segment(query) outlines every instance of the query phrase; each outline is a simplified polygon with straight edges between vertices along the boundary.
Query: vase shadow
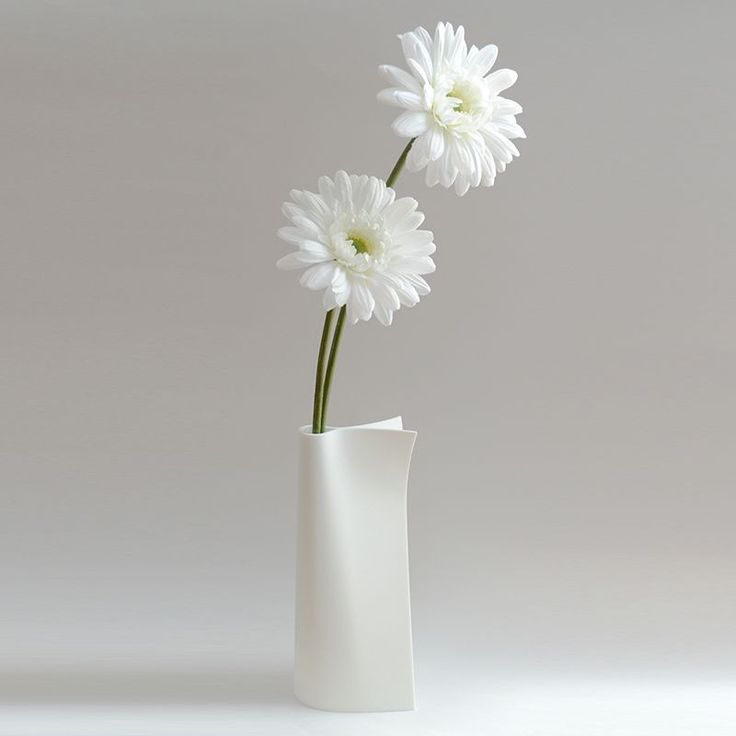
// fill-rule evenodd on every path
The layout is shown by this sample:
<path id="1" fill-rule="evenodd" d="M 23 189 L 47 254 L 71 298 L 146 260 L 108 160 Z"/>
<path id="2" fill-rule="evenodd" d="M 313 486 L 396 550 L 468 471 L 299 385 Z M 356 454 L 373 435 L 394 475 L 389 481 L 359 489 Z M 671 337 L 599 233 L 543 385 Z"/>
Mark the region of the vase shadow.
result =
<path id="1" fill-rule="evenodd" d="M 60 669 L 0 669 L 0 704 L 71 704 L 208 705 L 256 706 L 301 707 L 293 696 L 291 667 L 265 666 L 248 669 L 220 670 L 133 669 L 94 668 Z"/>

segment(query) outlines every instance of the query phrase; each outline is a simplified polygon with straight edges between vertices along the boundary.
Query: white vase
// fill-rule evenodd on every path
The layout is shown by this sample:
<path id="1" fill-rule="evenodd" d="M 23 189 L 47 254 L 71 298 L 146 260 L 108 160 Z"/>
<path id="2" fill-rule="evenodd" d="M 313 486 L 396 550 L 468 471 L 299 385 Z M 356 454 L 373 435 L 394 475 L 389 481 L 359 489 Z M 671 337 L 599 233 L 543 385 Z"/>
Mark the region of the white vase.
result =
<path id="1" fill-rule="evenodd" d="M 311 434 L 311 426 L 300 429 L 299 505 L 298 518 L 294 692 L 299 700 L 310 706 L 325 710 L 350 712 L 410 710 L 414 708 L 414 687 L 407 540 L 407 478 L 416 432 L 403 430 L 400 417 L 371 424 L 331 429 L 321 434 Z"/>

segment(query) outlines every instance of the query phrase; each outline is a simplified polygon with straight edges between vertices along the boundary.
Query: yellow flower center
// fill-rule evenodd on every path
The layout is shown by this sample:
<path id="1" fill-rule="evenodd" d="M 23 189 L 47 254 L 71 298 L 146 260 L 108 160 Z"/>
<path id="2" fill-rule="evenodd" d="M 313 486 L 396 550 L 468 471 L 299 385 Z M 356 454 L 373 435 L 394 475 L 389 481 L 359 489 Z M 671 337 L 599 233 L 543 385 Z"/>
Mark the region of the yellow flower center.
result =
<path id="1" fill-rule="evenodd" d="M 352 233 L 348 233 L 347 238 L 355 249 L 357 254 L 364 254 L 372 255 L 375 249 L 375 245 L 363 236 Z"/>
<path id="2" fill-rule="evenodd" d="M 459 102 L 453 106 L 453 110 L 457 112 L 467 113 L 472 110 L 472 99 L 468 99 L 472 96 L 468 94 L 468 90 L 463 88 L 461 85 L 455 85 L 446 96 L 459 100 Z"/>

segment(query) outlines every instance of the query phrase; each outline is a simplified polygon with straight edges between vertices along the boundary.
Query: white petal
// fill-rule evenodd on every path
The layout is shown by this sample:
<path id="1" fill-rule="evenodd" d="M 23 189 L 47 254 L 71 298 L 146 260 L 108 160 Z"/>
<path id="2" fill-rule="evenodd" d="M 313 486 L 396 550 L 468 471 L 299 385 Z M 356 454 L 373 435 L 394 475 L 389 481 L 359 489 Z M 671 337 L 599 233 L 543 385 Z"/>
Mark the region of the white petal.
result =
<path id="1" fill-rule="evenodd" d="M 334 182 L 329 177 L 323 176 L 318 179 L 318 187 L 320 195 L 325 202 L 326 206 L 329 210 L 333 210 L 335 202 L 334 193 L 335 189 Z"/>
<path id="2" fill-rule="evenodd" d="M 346 299 L 350 289 L 350 282 L 347 276 L 345 269 L 341 267 L 336 267 L 331 286 L 332 290 L 336 295 L 339 303 L 344 304 L 344 299 L 340 301 L 342 294 Z"/>
<path id="3" fill-rule="evenodd" d="M 430 293 L 431 289 L 423 277 L 417 274 L 405 273 L 404 278 L 412 284 L 419 295 L 424 296 Z"/>
<path id="4" fill-rule="evenodd" d="M 401 305 L 398 295 L 390 283 L 377 278 L 372 285 L 372 288 L 377 305 L 380 302 L 384 307 L 393 311 L 399 309 Z"/>
<path id="5" fill-rule="evenodd" d="M 422 89 L 422 99 L 425 109 L 430 110 L 432 109 L 433 102 L 434 98 L 434 89 L 431 84 L 425 83 Z"/>
<path id="6" fill-rule="evenodd" d="M 350 302 L 350 292 L 353 287 L 349 284 L 343 291 L 335 291 L 335 299 L 338 307 L 343 307 Z"/>
<path id="7" fill-rule="evenodd" d="M 417 201 L 410 197 L 403 197 L 396 200 L 388 207 L 383 211 L 384 223 L 389 230 L 395 230 L 409 217 L 414 213 L 418 205 Z"/>
<path id="8" fill-rule="evenodd" d="M 347 203 L 351 201 L 352 197 L 352 190 L 351 177 L 343 170 L 341 170 L 336 173 L 335 180 L 335 195 L 337 200 L 343 203 Z"/>
<path id="9" fill-rule="evenodd" d="M 445 137 L 443 132 L 438 126 L 433 126 L 428 133 L 429 137 L 429 158 L 432 162 L 436 160 L 444 153 L 445 143 Z"/>
<path id="10" fill-rule="evenodd" d="M 501 69 L 492 73 L 485 78 L 485 83 L 490 94 L 494 96 L 510 87 L 517 81 L 518 75 L 515 71 L 508 69 Z"/>
<path id="11" fill-rule="evenodd" d="M 305 216 L 302 216 L 294 214 L 291 219 L 300 230 L 312 237 L 321 238 L 325 235 L 323 229 L 319 224 Z"/>
<path id="12" fill-rule="evenodd" d="M 323 296 L 323 306 L 325 310 L 329 310 L 334 308 L 338 305 L 336 299 L 335 294 L 332 289 L 325 289 Z"/>
<path id="13" fill-rule="evenodd" d="M 435 186 L 439 183 L 440 171 L 441 167 L 440 163 L 435 161 L 430 163 L 427 167 L 425 179 L 427 186 L 431 187 Z"/>
<path id="14" fill-rule="evenodd" d="M 399 87 L 403 86 L 408 90 L 419 94 L 421 90 L 421 86 L 415 77 L 404 70 L 398 67 L 390 65 L 383 65 L 379 67 L 379 72 L 391 83 Z"/>
<path id="15" fill-rule="evenodd" d="M 413 212 L 405 217 L 394 225 L 394 233 L 399 234 L 414 230 L 420 226 L 424 221 L 425 217 L 422 212 Z"/>
<path id="16" fill-rule="evenodd" d="M 333 258 L 324 246 L 315 243 L 315 245 L 320 245 L 320 250 L 314 249 L 304 248 L 286 255 L 277 262 L 277 268 L 284 270 L 290 270 L 321 263 L 328 261 L 333 262 Z"/>
<path id="17" fill-rule="evenodd" d="M 496 166 L 494 158 L 488 146 L 485 146 L 481 153 L 481 157 L 483 169 L 481 180 L 481 184 L 484 186 L 491 186 L 494 182 L 496 174 Z"/>
<path id="18" fill-rule="evenodd" d="M 391 325 L 393 316 L 393 311 L 389 309 L 383 304 L 377 301 L 374 309 L 374 313 L 376 317 L 380 324 L 387 327 Z"/>
<path id="19" fill-rule="evenodd" d="M 391 285 L 394 289 L 402 305 L 411 307 L 418 303 L 420 299 L 419 295 L 413 284 L 409 281 L 400 273 L 393 273 L 388 277 Z"/>
<path id="20" fill-rule="evenodd" d="M 333 255 L 327 247 L 323 243 L 312 240 L 303 240 L 299 246 L 302 252 L 310 257 L 315 262 L 333 259 Z"/>
<path id="21" fill-rule="evenodd" d="M 333 284 L 332 291 L 334 292 L 336 305 L 341 306 L 348 304 L 351 294 L 352 287 L 348 281 L 344 289 L 337 291 Z"/>
<path id="22" fill-rule="evenodd" d="M 460 24 L 456 31 L 454 39 L 446 51 L 448 63 L 452 66 L 458 65 L 467 57 L 467 47 L 464 36 L 464 27 Z"/>
<path id="23" fill-rule="evenodd" d="M 281 270 L 294 270 L 306 267 L 311 263 L 305 259 L 300 251 L 296 251 L 288 254 L 279 259 L 276 264 L 276 267 Z"/>
<path id="24" fill-rule="evenodd" d="M 436 27 L 433 41 L 432 56 L 433 69 L 437 71 L 443 69 L 445 62 L 445 48 L 447 40 L 452 36 L 452 26 L 439 22 Z"/>
<path id="25" fill-rule="evenodd" d="M 397 264 L 402 271 L 406 271 L 418 274 L 428 274 L 434 272 L 436 267 L 431 257 L 427 256 L 422 256 L 418 257 L 409 257 L 398 259 Z"/>
<path id="26" fill-rule="evenodd" d="M 332 213 L 321 196 L 317 194 L 307 191 L 292 190 L 290 195 L 294 200 L 302 209 L 307 216 L 324 227 L 332 219 Z"/>
<path id="27" fill-rule="evenodd" d="M 369 177 L 361 177 L 357 185 L 355 179 L 353 182 L 353 201 L 357 210 L 362 210 L 369 213 L 375 213 L 379 208 L 382 202 L 386 187 L 383 181 L 375 177 Z"/>
<path id="28" fill-rule="evenodd" d="M 486 148 L 485 142 L 480 134 L 475 133 L 464 141 L 465 156 L 467 161 L 467 166 L 464 171 L 465 175 L 468 179 L 470 186 L 477 187 L 480 183 L 482 175 L 483 167 L 481 152 Z"/>
<path id="29" fill-rule="evenodd" d="M 457 146 L 454 142 L 450 141 L 451 145 L 446 146 L 446 151 L 438 161 L 440 165 L 439 174 L 439 179 L 441 185 L 448 188 L 454 182 L 458 172 L 458 168 L 454 161 L 457 155 L 456 150 Z"/>
<path id="30" fill-rule="evenodd" d="M 399 36 L 405 58 L 408 64 L 415 63 L 420 66 L 424 74 L 425 80 L 431 79 L 433 75 L 432 61 L 429 54 L 429 48 L 424 39 L 419 35 L 413 32 L 403 34 Z"/>
<path id="31" fill-rule="evenodd" d="M 496 160 L 497 166 L 501 162 L 508 163 L 512 160 L 514 156 L 518 156 L 519 152 L 515 145 L 506 137 L 492 128 L 483 131 L 486 142 Z"/>
<path id="32" fill-rule="evenodd" d="M 429 152 L 429 147 L 430 130 L 418 137 L 417 136 L 406 160 L 406 166 L 409 171 L 419 171 L 430 163 Z"/>
<path id="33" fill-rule="evenodd" d="M 525 139 L 526 135 L 522 127 L 515 123 L 507 123 L 503 121 L 496 121 L 495 126 L 498 131 L 510 139 L 520 138 Z"/>
<path id="34" fill-rule="evenodd" d="M 335 267 L 334 261 L 333 262 L 323 263 L 313 266 L 305 271 L 300 278 L 300 283 L 305 287 L 312 290 L 320 290 L 330 286 L 334 275 Z"/>
<path id="35" fill-rule="evenodd" d="M 353 284 L 353 297 L 358 317 L 363 320 L 369 320 L 373 312 L 375 305 L 375 300 L 371 292 L 365 283 L 361 279 Z"/>
<path id="36" fill-rule="evenodd" d="M 429 126 L 429 116 L 426 112 L 408 111 L 399 115 L 392 124 L 392 128 L 399 136 L 410 138 L 418 136 L 424 133 Z"/>
<path id="37" fill-rule="evenodd" d="M 424 69 L 422 65 L 418 62 L 413 59 L 408 59 L 407 62 L 408 65 L 415 75 L 421 84 L 426 86 L 429 82 L 430 77 Z"/>
<path id="38" fill-rule="evenodd" d="M 473 73 L 483 77 L 489 72 L 496 60 L 498 55 L 498 48 L 493 44 L 488 44 L 477 52 L 473 60 L 472 69 Z"/>
<path id="39" fill-rule="evenodd" d="M 396 239 L 396 252 L 405 255 L 430 255 L 435 252 L 436 247 L 433 241 L 433 232 L 426 230 L 415 230 L 400 234 Z"/>
<path id="40" fill-rule="evenodd" d="M 499 96 L 494 99 L 493 104 L 494 115 L 508 115 L 506 114 L 514 115 L 522 113 L 522 106 L 518 103 L 512 100 Z"/>
<path id="41" fill-rule="evenodd" d="M 292 223 L 295 215 L 299 217 L 305 217 L 305 213 L 303 209 L 292 202 L 284 202 L 281 209 L 282 213 L 288 219 L 292 220 Z"/>
<path id="42" fill-rule="evenodd" d="M 380 185 L 381 197 L 376 207 L 376 211 L 380 212 L 394 202 L 396 194 L 393 188 L 386 187 L 384 181 L 380 180 L 381 187 Z"/>
<path id="43" fill-rule="evenodd" d="M 424 27 L 420 26 L 415 29 L 415 33 L 421 40 L 424 44 L 427 49 L 430 49 L 432 44 L 432 38 L 428 31 Z"/>
<path id="44" fill-rule="evenodd" d="M 382 90 L 378 93 L 377 98 L 380 102 L 399 107 L 403 107 L 409 110 L 420 111 L 425 109 L 424 103 L 418 92 L 417 93 L 397 88 L 390 88 Z"/>
<path id="45" fill-rule="evenodd" d="M 455 181 L 454 185 L 455 191 L 458 196 L 462 196 L 469 190 L 470 186 L 470 182 L 469 178 L 465 175 L 458 175 Z"/>
<path id="46" fill-rule="evenodd" d="M 290 243 L 299 243 L 308 236 L 297 227 L 289 226 L 278 228 L 277 232 L 277 236 L 283 240 Z"/>

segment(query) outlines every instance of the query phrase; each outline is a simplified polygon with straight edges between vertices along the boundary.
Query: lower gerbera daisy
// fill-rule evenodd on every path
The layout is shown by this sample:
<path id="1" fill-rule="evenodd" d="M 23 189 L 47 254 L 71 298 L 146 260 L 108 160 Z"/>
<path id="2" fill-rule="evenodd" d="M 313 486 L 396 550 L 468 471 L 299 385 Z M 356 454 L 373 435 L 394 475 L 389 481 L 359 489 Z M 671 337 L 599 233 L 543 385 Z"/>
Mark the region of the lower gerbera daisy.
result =
<path id="1" fill-rule="evenodd" d="M 417 211 L 418 202 L 410 197 L 396 198 L 394 190 L 376 177 L 350 175 L 340 170 L 333 179 L 321 177 L 318 183 L 318 193 L 302 190 L 291 190 L 291 202 L 284 203 L 283 212 L 293 224 L 277 231 L 281 238 L 297 246 L 296 250 L 280 259 L 276 265 L 283 270 L 306 268 L 300 279 L 301 285 L 313 290 L 324 290 L 323 305 L 326 310 L 345 305 L 350 323 L 375 317 L 384 325 L 390 325 L 394 313 L 401 305 L 412 306 L 431 291 L 423 276 L 436 270 L 431 256 L 435 249 L 432 231 L 418 229 L 424 219 L 423 213 Z"/>

